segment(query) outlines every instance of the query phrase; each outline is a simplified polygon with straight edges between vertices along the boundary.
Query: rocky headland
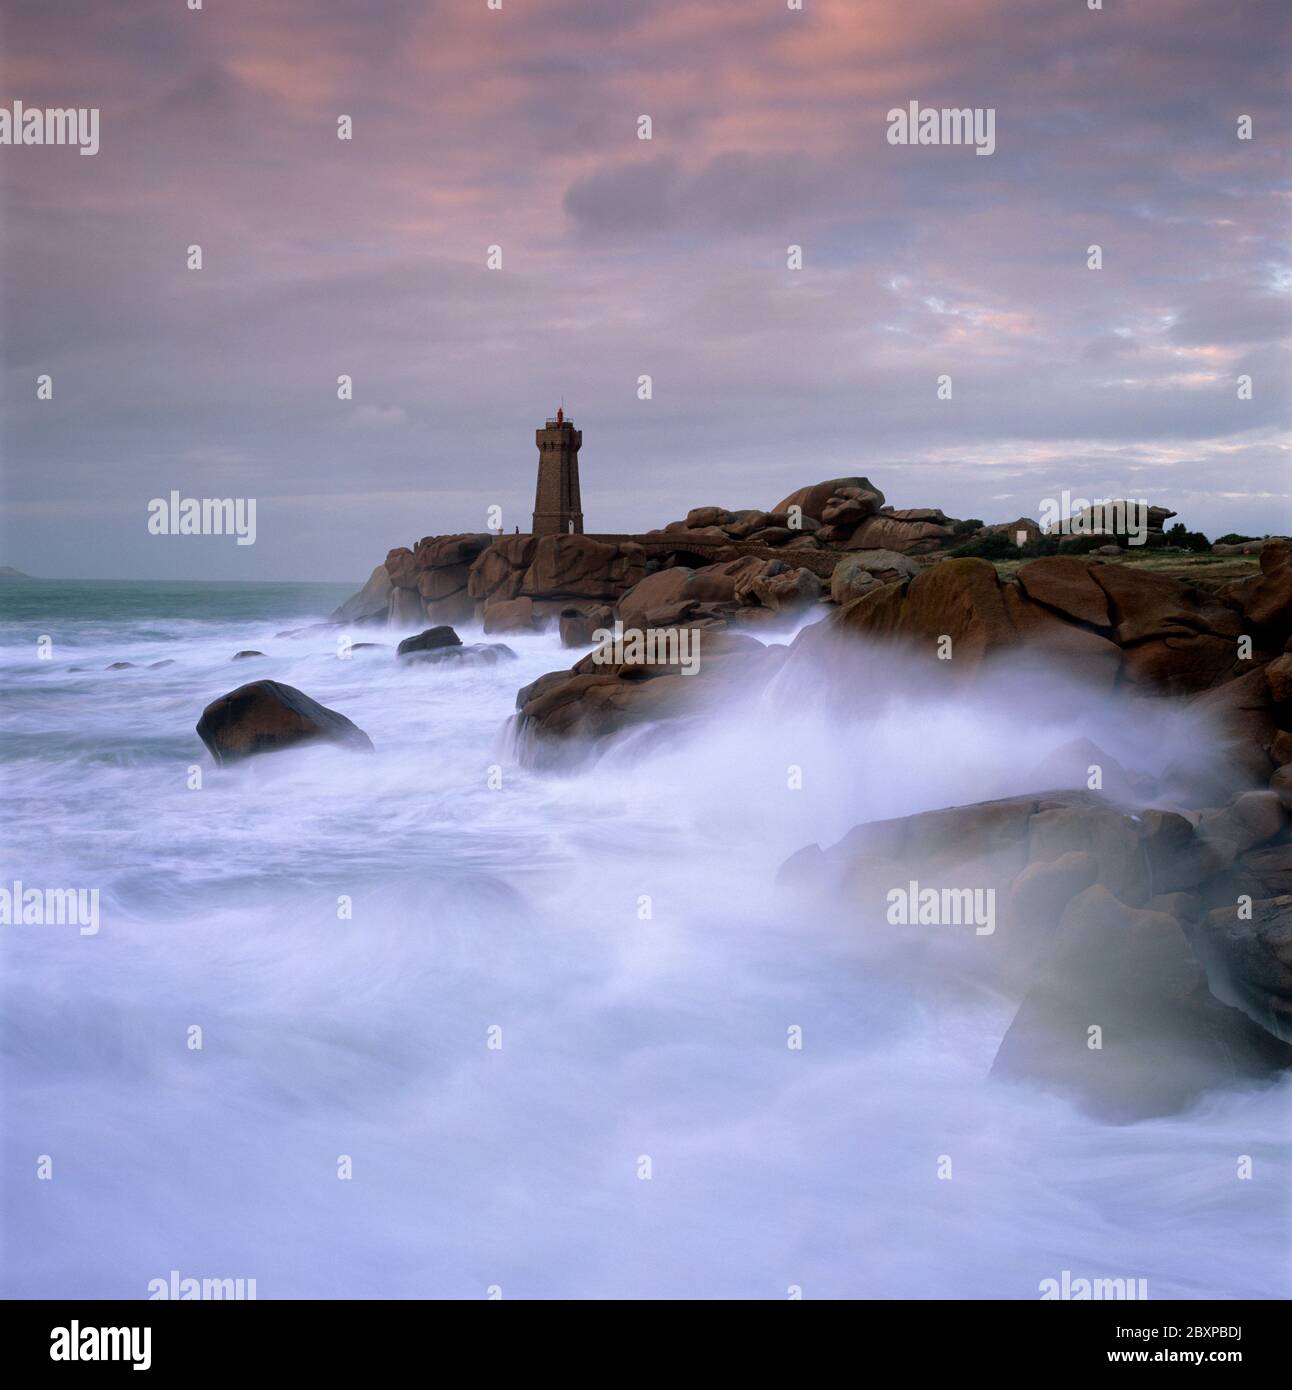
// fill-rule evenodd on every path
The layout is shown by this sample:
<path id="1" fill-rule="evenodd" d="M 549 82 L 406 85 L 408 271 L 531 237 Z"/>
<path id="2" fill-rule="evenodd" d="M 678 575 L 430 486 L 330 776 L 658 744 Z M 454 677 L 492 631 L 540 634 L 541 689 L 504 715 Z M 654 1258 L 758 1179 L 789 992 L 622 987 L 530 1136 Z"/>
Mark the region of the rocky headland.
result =
<path id="1" fill-rule="evenodd" d="M 391 551 L 358 593 L 331 616 L 332 626 L 429 627 L 400 643 L 396 661 L 503 663 L 511 653 L 502 643 L 462 644 L 452 625 L 479 624 L 487 635 L 551 632 L 581 655 L 518 691 L 513 731 L 518 758 L 546 769 L 591 756 L 622 730 L 652 725 L 661 737 L 779 680 L 827 699 L 860 702 L 860 690 L 837 676 L 840 652 L 870 660 L 869 681 L 900 682 L 905 672 L 945 684 L 949 698 L 1012 661 L 1036 664 L 1100 698 L 1184 702 L 1204 715 L 1214 738 L 1193 767 L 1156 779 L 1123 769 L 1094 745 L 1070 751 L 1072 768 L 1035 794 L 860 825 L 835 846 L 807 845 L 780 868 L 777 882 L 800 911 L 821 900 L 882 918 L 885 891 L 908 879 L 991 892 L 1000 906 L 990 945 L 1020 1006 L 995 1059 L 997 1075 L 1065 1091 L 1108 1119 L 1128 1120 L 1178 1109 L 1215 1085 L 1272 1076 L 1292 1062 L 1292 542 L 1228 536 L 1214 545 L 1153 507 L 1138 546 L 1128 536 L 1050 535 L 1028 517 L 992 524 L 953 518 L 936 508 L 892 509 L 869 479 L 853 477 L 802 487 L 768 511 L 700 507 L 664 527 L 635 536 L 436 535 Z M 699 634 L 701 660 L 616 661 L 594 647 L 594 632 L 619 629 Z M 274 690 L 247 707 L 258 724 L 300 737 L 301 693 Z M 234 734 L 222 706 L 220 736 L 231 755 L 270 744 Z M 312 736 L 358 742 L 316 706 Z M 1083 780 L 1098 768 L 1097 791 Z"/>

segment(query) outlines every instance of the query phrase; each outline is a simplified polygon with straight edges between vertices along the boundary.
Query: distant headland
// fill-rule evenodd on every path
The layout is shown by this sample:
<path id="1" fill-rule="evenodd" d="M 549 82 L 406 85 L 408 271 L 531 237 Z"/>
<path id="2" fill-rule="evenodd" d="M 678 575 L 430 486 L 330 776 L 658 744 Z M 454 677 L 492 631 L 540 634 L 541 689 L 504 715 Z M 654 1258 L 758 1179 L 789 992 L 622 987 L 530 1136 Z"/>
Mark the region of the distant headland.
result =
<path id="1" fill-rule="evenodd" d="M 994 521 L 952 517 L 935 505 L 895 509 L 867 476 L 841 477 L 802 486 L 768 508 L 701 505 L 658 528 L 630 534 L 587 533 L 578 465 L 583 434 L 560 408 L 535 431 L 539 459 L 531 529 L 430 536 L 390 550 L 358 593 L 332 615 L 336 621 L 451 624 L 479 621 L 488 633 L 537 632 L 564 624 L 574 646 L 613 611 L 626 607 L 658 624 L 762 625 L 823 604 L 844 604 L 884 585 L 907 580 L 949 559 L 976 558 L 1000 567 L 1005 577 L 1027 560 L 1063 555 L 1143 563 L 1219 583 L 1248 576 L 1265 539 L 1227 534 L 1214 542 L 1181 524 L 1166 525 L 1177 513 L 1143 499 L 1039 498 L 1037 516 Z"/>

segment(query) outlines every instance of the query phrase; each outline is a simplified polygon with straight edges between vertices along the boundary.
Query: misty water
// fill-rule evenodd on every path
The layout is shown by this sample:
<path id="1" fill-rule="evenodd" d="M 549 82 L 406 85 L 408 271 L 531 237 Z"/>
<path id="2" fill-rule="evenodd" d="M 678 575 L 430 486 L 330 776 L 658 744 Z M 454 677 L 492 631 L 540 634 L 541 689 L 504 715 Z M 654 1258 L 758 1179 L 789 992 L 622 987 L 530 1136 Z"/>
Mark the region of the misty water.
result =
<path id="1" fill-rule="evenodd" d="M 1211 1093 L 1182 1115 L 1127 1125 L 1100 1124 L 1060 1097 L 987 1077 L 1016 1005 L 964 928 L 895 929 L 774 885 L 777 866 L 803 844 L 833 842 L 856 822 L 1040 788 L 1045 757 L 1079 734 L 1148 773 L 1190 754 L 1198 729 L 1166 707 L 1099 705 L 1052 684 L 999 681 L 971 696 L 891 691 L 882 656 L 835 701 L 794 670 L 694 725 L 619 741 L 596 761 L 562 773 L 520 767 L 507 727 L 518 687 L 575 659 L 553 636 L 509 638 L 516 662 L 477 670 L 400 666 L 389 631 L 354 631 L 353 638 L 390 644 L 339 660 L 335 633 L 275 634 L 322 618 L 348 591 L 330 586 L 10 583 L 3 591 L 4 884 L 99 888 L 101 927 L 1 926 L 0 1052 L 4 1179 L 0 1290 L 6 1296 L 144 1297 L 157 1277 L 255 1278 L 258 1296 L 586 1297 L 976 1297 L 1033 1298 L 1048 1277 L 1145 1278 L 1151 1297 L 1289 1297 L 1289 1083 Z M 204 704 L 257 677 L 286 681 L 354 720 L 375 742 L 374 755 L 314 746 L 216 770 L 193 730 Z M 1240 1155 L 1253 1157 L 1253 1180 L 1236 1179 Z"/>

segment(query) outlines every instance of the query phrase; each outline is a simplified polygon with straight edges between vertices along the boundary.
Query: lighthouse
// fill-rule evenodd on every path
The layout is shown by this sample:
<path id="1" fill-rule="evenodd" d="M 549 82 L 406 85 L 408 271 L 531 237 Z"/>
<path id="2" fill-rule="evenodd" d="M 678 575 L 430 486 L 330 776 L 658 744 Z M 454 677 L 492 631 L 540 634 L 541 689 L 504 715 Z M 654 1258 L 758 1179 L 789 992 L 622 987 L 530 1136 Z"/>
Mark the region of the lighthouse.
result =
<path id="1" fill-rule="evenodd" d="M 532 529 L 533 535 L 582 534 L 584 529 L 578 470 L 578 455 L 582 440 L 581 433 L 564 417 L 563 405 L 535 434 L 540 457 Z"/>

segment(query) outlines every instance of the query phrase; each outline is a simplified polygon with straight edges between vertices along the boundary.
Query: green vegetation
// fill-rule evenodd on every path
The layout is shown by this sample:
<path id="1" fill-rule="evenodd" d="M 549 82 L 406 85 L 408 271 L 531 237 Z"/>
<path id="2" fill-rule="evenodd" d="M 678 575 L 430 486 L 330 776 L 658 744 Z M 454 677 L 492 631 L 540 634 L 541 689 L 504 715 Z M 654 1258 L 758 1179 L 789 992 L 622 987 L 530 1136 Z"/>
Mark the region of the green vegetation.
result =
<path id="1" fill-rule="evenodd" d="M 981 558 L 994 561 L 1017 557 L 1021 553 L 1004 532 L 993 532 L 980 536 L 976 536 L 950 551 L 952 557 L 958 558 L 967 557 Z"/>
<path id="2" fill-rule="evenodd" d="M 1203 533 L 1196 531 L 1190 531 L 1182 524 L 1178 523 L 1168 529 L 1165 533 L 1167 544 L 1178 548 L 1187 550 L 1197 553 L 1202 553 L 1210 550 L 1212 544 Z"/>
<path id="3" fill-rule="evenodd" d="M 975 537 L 953 549 L 950 553 L 953 557 L 974 557 L 994 561 L 1030 559 L 1059 554 L 1086 554 L 1113 540 L 1108 536 L 1042 536 L 1019 547 L 1003 532 L 992 532 L 985 535 Z"/>

